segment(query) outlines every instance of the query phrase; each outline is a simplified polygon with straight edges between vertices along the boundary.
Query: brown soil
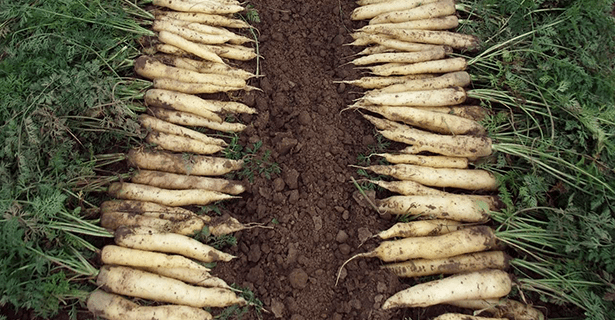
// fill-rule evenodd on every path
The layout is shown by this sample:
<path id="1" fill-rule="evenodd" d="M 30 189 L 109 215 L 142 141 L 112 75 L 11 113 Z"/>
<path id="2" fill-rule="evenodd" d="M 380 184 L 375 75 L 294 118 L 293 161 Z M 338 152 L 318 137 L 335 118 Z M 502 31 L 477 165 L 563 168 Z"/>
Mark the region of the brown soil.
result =
<path id="1" fill-rule="evenodd" d="M 243 136 L 248 142 L 263 141 L 263 149 L 272 150 L 272 159 L 280 165 L 282 172 L 271 179 L 256 178 L 243 199 L 226 206 L 239 220 L 266 223 L 274 229 L 255 229 L 238 233 L 238 246 L 229 250 L 241 257 L 236 261 L 215 267 L 216 272 L 227 281 L 253 289 L 270 313 L 264 314 L 263 319 L 384 319 L 425 318 L 442 313 L 440 309 L 384 311 L 379 308 L 386 298 L 405 287 L 396 277 L 379 269 L 380 263 L 375 259 L 359 260 L 349 263 L 336 287 L 337 270 L 352 255 L 375 248 L 375 241 L 359 247 L 362 239 L 394 223 L 379 217 L 377 213 L 354 200 L 352 196 L 356 189 L 350 181 L 351 176 L 358 178 L 356 170 L 348 166 L 357 163 L 357 155 L 369 153 L 369 145 L 375 144 L 373 127 L 356 112 L 342 110 L 359 96 L 358 89 L 333 82 L 362 76 L 350 65 L 343 66 L 358 49 L 343 44 L 353 42 L 349 32 L 361 25 L 349 20 L 349 14 L 356 5 L 351 1 L 333 1 L 311 0 L 298 3 L 279 0 L 268 0 L 255 4 L 262 20 L 258 27 L 261 35 L 259 39 L 262 60 L 261 70 L 265 76 L 255 85 L 265 91 L 246 96 L 243 101 L 256 107 L 258 116 L 242 119 L 254 124 Z M 279 224 L 270 223 L 275 218 Z"/>
<path id="2" fill-rule="evenodd" d="M 224 250 L 240 257 L 231 263 L 218 264 L 212 272 L 229 282 L 252 289 L 270 313 L 263 313 L 262 319 L 314 320 L 319 319 L 429 319 L 447 311 L 464 311 L 452 307 L 440 306 L 424 309 L 383 310 L 379 307 L 391 295 L 413 284 L 414 280 L 401 280 L 379 268 L 381 263 L 376 259 L 360 259 L 349 262 L 336 286 L 336 275 L 343 262 L 355 254 L 373 249 L 377 243 L 371 240 L 360 247 L 361 240 L 395 223 L 379 216 L 374 210 L 355 200 L 352 195 L 357 190 L 350 181 L 351 177 L 359 178 L 355 170 L 348 165 L 357 164 L 357 155 L 369 153 L 369 146 L 376 144 L 373 127 L 355 111 L 341 111 L 360 95 L 358 89 L 334 81 L 359 78 L 361 74 L 350 65 L 344 65 L 358 49 L 343 45 L 351 42 L 350 32 L 364 23 L 350 21 L 349 16 L 356 5 L 350 0 L 337 1 L 311 0 L 296 2 L 277 0 L 264 0 L 254 3 L 262 21 L 257 26 L 260 32 L 261 71 L 265 76 L 251 84 L 264 90 L 247 94 L 240 99 L 258 110 L 258 115 L 241 117 L 242 122 L 252 124 L 242 135 L 241 144 L 247 145 L 259 141 L 263 142 L 262 150 L 272 150 L 272 159 L 281 167 L 281 174 L 268 178 L 256 176 L 241 200 L 225 203 L 225 210 L 242 222 L 262 222 L 273 229 L 254 229 L 237 233 L 238 245 Z M 31 313 L 24 311 L 14 314 L 5 307 L 2 311 L 11 319 L 32 319 Z M 243 319 L 257 319 L 256 313 L 252 312 Z M 88 319 L 92 316 L 83 312 L 78 318 Z M 67 319 L 65 314 L 55 319 Z"/>

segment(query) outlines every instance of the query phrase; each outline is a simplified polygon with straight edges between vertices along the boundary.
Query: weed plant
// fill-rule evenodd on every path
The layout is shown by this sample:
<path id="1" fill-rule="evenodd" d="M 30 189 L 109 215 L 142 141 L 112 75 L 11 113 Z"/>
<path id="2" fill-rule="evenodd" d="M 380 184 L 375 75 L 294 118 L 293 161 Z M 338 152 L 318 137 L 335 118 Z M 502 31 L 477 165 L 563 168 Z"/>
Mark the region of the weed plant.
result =
<path id="1" fill-rule="evenodd" d="M 587 319 L 615 319 L 613 275 L 615 271 L 615 217 L 613 205 L 615 198 L 614 168 L 615 146 L 615 75 L 613 71 L 615 51 L 615 24 L 611 13 L 614 1 L 594 0 L 568 0 L 552 1 L 530 0 L 481 0 L 459 2 L 464 20 L 458 32 L 478 35 L 483 41 L 481 53 L 470 58 L 474 89 L 485 106 L 491 109 L 493 115 L 484 122 L 498 145 L 494 157 L 480 166 L 499 175 L 501 183 L 500 195 L 506 206 L 504 224 L 522 220 L 536 227 L 553 231 L 561 236 L 558 244 L 542 255 L 548 266 L 540 269 L 531 264 L 518 269 L 518 273 L 529 272 L 540 277 L 523 282 L 522 290 L 538 292 L 542 300 L 559 304 L 570 303 L 582 309 Z"/>
<path id="2" fill-rule="evenodd" d="M 131 101 L 146 84 L 126 77 L 132 70 L 132 61 L 139 51 L 135 39 L 153 34 L 136 22 L 148 14 L 127 0 L 91 1 L 68 0 L 58 1 L 17 1 L 3 2 L 0 18 L 0 149 L 0 305 L 9 304 L 17 308 L 33 309 L 36 315 L 44 318 L 51 317 L 64 307 L 74 319 L 79 304 L 90 289 L 89 284 L 97 273 L 91 264 L 96 249 L 88 240 L 90 236 L 112 236 L 85 218 L 95 203 L 86 191 L 91 184 L 101 182 L 94 178 L 101 166 L 108 163 L 108 157 L 99 154 L 127 145 L 125 141 L 139 134 L 133 116 L 140 107 Z"/>

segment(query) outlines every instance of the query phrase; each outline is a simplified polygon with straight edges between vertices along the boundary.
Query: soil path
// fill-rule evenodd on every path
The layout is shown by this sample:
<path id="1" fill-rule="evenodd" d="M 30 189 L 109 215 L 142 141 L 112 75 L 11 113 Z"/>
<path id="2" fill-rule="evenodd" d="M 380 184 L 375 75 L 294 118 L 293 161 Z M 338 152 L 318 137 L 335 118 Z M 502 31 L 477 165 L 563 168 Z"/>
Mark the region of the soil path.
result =
<path id="1" fill-rule="evenodd" d="M 333 82 L 337 80 L 355 79 L 361 76 L 350 65 L 342 66 L 354 52 L 352 47 L 342 45 L 352 41 L 349 32 L 360 25 L 348 18 L 355 5 L 352 1 L 326 1 L 310 0 L 299 2 L 268 0 L 255 4 L 262 20 L 258 26 L 260 33 L 260 51 L 264 59 L 261 66 L 264 76 L 257 85 L 264 92 L 244 97 L 245 102 L 258 108 L 258 116 L 242 118 L 244 122 L 254 124 L 243 136 L 249 142 L 263 141 L 263 149 L 272 150 L 272 159 L 281 166 L 281 174 L 270 179 L 257 178 L 242 201 L 229 205 L 228 209 L 241 220 L 262 222 L 274 226 L 274 230 L 256 229 L 240 233 L 236 251 L 242 258 L 230 265 L 218 267 L 223 279 L 233 279 L 238 285 L 251 287 L 272 313 L 265 315 L 264 319 L 402 319 L 405 314 L 381 311 L 380 306 L 387 297 L 402 289 L 397 278 L 379 270 L 379 263 L 375 260 L 361 260 L 350 263 L 339 284 L 335 286 L 336 273 L 343 261 L 354 254 L 375 247 L 369 243 L 359 248 L 360 239 L 391 225 L 372 210 L 362 207 L 351 196 L 357 190 L 350 182 L 351 175 L 357 177 L 356 170 L 347 166 L 357 163 L 357 155 L 369 153 L 369 147 L 375 145 L 373 128 L 358 113 L 350 111 L 339 112 L 359 96 L 355 88 Z M 279 224 L 269 223 L 275 218 Z"/>

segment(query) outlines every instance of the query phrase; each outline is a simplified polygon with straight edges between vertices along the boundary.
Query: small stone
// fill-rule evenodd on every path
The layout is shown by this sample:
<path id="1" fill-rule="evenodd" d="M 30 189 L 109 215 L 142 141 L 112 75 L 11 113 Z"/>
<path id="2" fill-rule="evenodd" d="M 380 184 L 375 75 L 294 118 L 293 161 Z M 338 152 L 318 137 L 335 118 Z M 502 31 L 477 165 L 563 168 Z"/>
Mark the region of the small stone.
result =
<path id="1" fill-rule="evenodd" d="M 282 193 L 275 193 L 273 196 L 273 202 L 278 204 L 282 204 L 286 200 L 286 196 Z"/>
<path id="2" fill-rule="evenodd" d="M 359 310 L 361 309 L 361 301 L 357 299 L 352 299 L 351 301 L 350 299 L 350 304 L 352 308 Z"/>
<path id="3" fill-rule="evenodd" d="M 289 189 L 293 190 L 298 188 L 298 183 L 299 173 L 298 171 L 294 169 L 289 169 L 291 170 L 286 171 L 283 177 L 284 181 L 289 188 Z"/>
<path id="4" fill-rule="evenodd" d="M 343 93 L 346 89 L 346 84 L 344 83 L 340 83 L 338 86 L 337 90 L 338 94 L 339 94 Z"/>
<path id="5" fill-rule="evenodd" d="M 284 304 L 280 301 L 276 299 L 272 299 L 271 306 L 271 310 L 274 314 L 275 318 L 282 318 L 282 315 L 283 317 L 285 307 Z"/>
<path id="6" fill-rule="evenodd" d="M 273 186 L 275 191 L 278 192 L 280 192 L 284 190 L 285 184 L 283 179 L 281 178 L 276 178 L 273 182 Z"/>
<path id="7" fill-rule="evenodd" d="M 335 206 L 334 209 L 339 213 L 343 213 L 345 209 L 343 207 L 339 206 Z"/>
<path id="8" fill-rule="evenodd" d="M 279 154 L 281 155 L 285 155 L 294 147 L 298 144 L 298 140 L 291 138 L 286 138 L 286 137 L 282 139 L 282 140 L 276 147 Z"/>
<path id="9" fill-rule="evenodd" d="M 341 34 L 337 34 L 333 39 L 332 44 L 336 47 L 341 47 L 344 42 L 344 36 Z"/>
<path id="10" fill-rule="evenodd" d="M 303 269 L 299 268 L 292 270 L 288 277 L 290 284 L 293 288 L 300 289 L 302 289 L 306 287 L 308 279 L 308 275 L 307 274 Z"/>
<path id="11" fill-rule="evenodd" d="M 299 198 L 299 191 L 297 190 L 294 190 L 290 191 L 290 194 L 288 199 L 289 203 L 293 204 L 297 202 Z"/>
<path id="12" fill-rule="evenodd" d="M 304 111 L 301 111 L 298 117 L 298 122 L 302 125 L 306 126 L 310 125 L 312 120 L 310 115 L 307 111 L 303 110 Z"/>
<path id="13" fill-rule="evenodd" d="M 345 231 L 341 230 L 337 233 L 336 240 L 339 243 L 344 243 L 348 239 L 348 235 Z"/>
<path id="14" fill-rule="evenodd" d="M 382 293 L 386 292 L 387 288 L 386 284 L 383 282 L 378 282 L 377 285 L 377 292 Z M 378 302 L 377 300 L 376 302 Z"/>
<path id="15" fill-rule="evenodd" d="M 264 271 L 257 265 L 256 267 L 250 269 L 247 274 L 246 276 L 246 280 L 255 283 L 259 283 L 264 279 L 265 275 Z"/>
<path id="16" fill-rule="evenodd" d="M 314 230 L 317 231 L 321 230 L 323 226 L 323 222 L 321 217 L 319 216 L 315 216 L 313 217 L 314 225 Z"/>
<path id="17" fill-rule="evenodd" d="M 246 93 L 243 98 L 243 103 L 248 106 L 250 107 L 254 107 L 256 103 L 255 95 L 251 93 Z"/>
<path id="18" fill-rule="evenodd" d="M 263 253 L 267 254 L 271 252 L 271 248 L 270 248 L 269 244 L 265 243 L 263 243 L 260 248 Z"/>
<path id="19" fill-rule="evenodd" d="M 296 262 L 298 253 L 297 246 L 294 244 L 289 244 L 288 247 L 288 253 L 287 258 L 286 260 L 288 264 L 291 264 Z"/>
<path id="20" fill-rule="evenodd" d="M 358 237 L 361 244 L 362 243 L 370 237 L 372 236 L 371 232 L 366 228 L 364 227 L 357 229 L 358 233 Z"/>
<path id="21" fill-rule="evenodd" d="M 374 138 L 374 136 L 370 135 L 365 135 L 364 137 L 363 135 L 362 141 L 363 145 L 367 146 L 370 145 L 374 145 L 376 142 Z"/>
<path id="22" fill-rule="evenodd" d="M 271 92 L 273 89 L 271 83 L 268 78 L 265 77 L 260 80 L 260 87 L 263 91 L 267 92 Z M 275 40 L 275 37 L 274 38 Z"/>
<path id="23" fill-rule="evenodd" d="M 344 255 L 348 255 L 350 253 L 351 249 L 351 247 L 347 244 L 344 243 L 344 244 L 339 245 L 339 249 L 342 254 Z"/>
<path id="24" fill-rule="evenodd" d="M 347 210 L 345 210 L 342 215 L 342 217 L 344 220 L 348 220 L 349 218 L 349 211 Z"/>
<path id="25" fill-rule="evenodd" d="M 272 35 L 272 39 L 275 41 L 280 42 L 284 41 L 284 35 L 281 33 L 277 32 Z"/>
<path id="26" fill-rule="evenodd" d="M 375 303 L 379 303 L 382 302 L 383 298 L 384 300 L 384 295 L 380 294 L 379 294 L 374 297 L 374 301 Z"/>
<path id="27" fill-rule="evenodd" d="M 259 245 L 260 244 L 254 244 L 250 246 L 250 249 L 248 253 L 248 261 L 253 262 L 257 262 L 260 260 L 261 256 L 261 249 Z"/>

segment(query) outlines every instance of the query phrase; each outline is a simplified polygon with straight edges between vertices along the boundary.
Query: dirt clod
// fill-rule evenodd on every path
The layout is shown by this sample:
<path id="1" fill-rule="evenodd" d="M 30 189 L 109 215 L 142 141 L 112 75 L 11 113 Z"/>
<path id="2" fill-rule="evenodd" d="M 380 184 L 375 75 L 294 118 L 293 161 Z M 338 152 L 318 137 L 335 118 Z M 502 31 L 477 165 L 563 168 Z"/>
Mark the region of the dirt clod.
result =
<path id="1" fill-rule="evenodd" d="M 284 310 L 285 308 L 284 304 L 280 301 L 276 299 L 272 299 L 271 304 L 271 310 L 276 318 L 282 318 L 284 314 Z"/>
<path id="2" fill-rule="evenodd" d="M 363 227 L 357 230 L 358 238 L 360 243 L 361 243 L 365 242 L 368 238 L 372 236 L 372 233 L 367 228 Z"/>
<path id="3" fill-rule="evenodd" d="M 283 179 L 287 186 L 291 189 L 297 189 L 298 187 L 299 172 L 295 169 L 291 169 L 285 173 Z"/>
<path id="4" fill-rule="evenodd" d="M 299 268 L 292 270 L 288 277 L 290 285 L 294 288 L 298 289 L 302 289 L 306 287 L 308 279 L 308 275 L 307 274 L 303 269 Z"/>
<path id="5" fill-rule="evenodd" d="M 337 233 L 336 240 L 339 243 L 344 243 L 348 239 L 348 235 L 345 231 L 341 230 Z"/>
<path id="6" fill-rule="evenodd" d="M 259 245 L 260 244 L 253 244 L 252 246 L 251 244 L 248 254 L 248 261 L 253 262 L 257 262 L 260 260 L 261 256 L 261 249 Z"/>

